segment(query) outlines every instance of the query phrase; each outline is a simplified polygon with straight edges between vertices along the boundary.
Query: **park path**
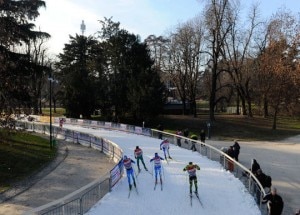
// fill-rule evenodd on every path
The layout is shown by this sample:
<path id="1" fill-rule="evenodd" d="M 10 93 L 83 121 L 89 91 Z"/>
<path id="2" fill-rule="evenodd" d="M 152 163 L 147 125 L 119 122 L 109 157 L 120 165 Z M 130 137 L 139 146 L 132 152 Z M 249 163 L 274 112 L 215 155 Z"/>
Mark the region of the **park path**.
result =
<path id="1" fill-rule="evenodd" d="M 274 142 L 262 141 L 255 141 L 249 142 L 239 141 L 241 148 L 239 159 L 240 163 L 247 167 L 250 167 L 252 158 L 257 160 L 264 173 L 272 177 L 272 183 L 277 189 L 277 193 L 282 197 L 285 204 L 284 206 L 283 215 L 290 215 L 295 214 L 296 211 L 300 209 L 300 175 L 299 171 L 300 163 L 300 135 L 281 141 Z M 207 143 L 220 149 L 221 147 L 233 145 L 233 141 L 224 141 L 208 140 Z"/>
<path id="2" fill-rule="evenodd" d="M 18 185 L 16 189 L 13 189 L 1 195 L 0 198 L 2 201 L 8 198 L 10 199 L 0 204 L 0 215 L 19 215 L 31 209 L 48 203 L 63 197 L 72 192 L 82 187 L 106 174 L 115 164 L 104 154 L 95 149 L 89 148 L 76 144 L 63 141 L 59 141 L 59 152 L 57 158 L 49 165 L 31 179 L 32 183 L 29 185 L 27 182 L 24 186 Z"/>

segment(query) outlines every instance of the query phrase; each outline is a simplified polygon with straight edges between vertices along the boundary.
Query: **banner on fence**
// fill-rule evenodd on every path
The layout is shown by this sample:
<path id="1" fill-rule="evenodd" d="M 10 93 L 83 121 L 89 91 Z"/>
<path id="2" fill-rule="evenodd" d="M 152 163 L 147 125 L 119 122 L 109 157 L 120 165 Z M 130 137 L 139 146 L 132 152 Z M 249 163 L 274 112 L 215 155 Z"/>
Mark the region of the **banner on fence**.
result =
<path id="1" fill-rule="evenodd" d="M 120 128 L 121 130 L 125 130 L 126 132 L 127 128 L 127 125 L 125 124 L 120 124 Z"/>
<path id="2" fill-rule="evenodd" d="M 112 123 L 110 122 L 105 122 L 105 127 L 111 127 L 112 125 Z"/>
<path id="3" fill-rule="evenodd" d="M 110 173 L 111 183 L 111 188 L 121 179 L 123 172 L 123 160 L 121 159 L 117 165 L 112 169 Z"/>
<path id="4" fill-rule="evenodd" d="M 140 134 L 142 134 L 142 127 L 135 127 L 135 133 Z"/>

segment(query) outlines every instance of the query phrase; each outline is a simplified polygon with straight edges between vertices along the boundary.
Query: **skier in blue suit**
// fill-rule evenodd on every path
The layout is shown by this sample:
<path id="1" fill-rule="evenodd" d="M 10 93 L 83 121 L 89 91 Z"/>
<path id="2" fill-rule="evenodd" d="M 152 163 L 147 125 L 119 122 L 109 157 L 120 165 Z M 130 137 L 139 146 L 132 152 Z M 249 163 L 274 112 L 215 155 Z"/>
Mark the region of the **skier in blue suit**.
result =
<path id="1" fill-rule="evenodd" d="M 160 182 L 162 183 L 161 169 L 162 165 L 161 164 L 161 160 L 165 160 L 163 158 L 158 155 L 158 153 L 155 153 L 155 155 L 150 161 L 150 162 L 154 161 L 155 178 L 155 184 L 157 184 L 157 176 L 159 173 L 160 177 Z"/>
<path id="2" fill-rule="evenodd" d="M 129 189 L 131 190 L 132 189 L 131 178 L 132 178 L 134 186 L 136 187 L 136 184 L 134 175 L 134 171 L 132 166 L 133 165 L 131 164 L 136 162 L 130 159 L 130 158 L 125 155 L 123 159 L 123 163 L 126 170 L 127 177 L 129 185 Z"/>

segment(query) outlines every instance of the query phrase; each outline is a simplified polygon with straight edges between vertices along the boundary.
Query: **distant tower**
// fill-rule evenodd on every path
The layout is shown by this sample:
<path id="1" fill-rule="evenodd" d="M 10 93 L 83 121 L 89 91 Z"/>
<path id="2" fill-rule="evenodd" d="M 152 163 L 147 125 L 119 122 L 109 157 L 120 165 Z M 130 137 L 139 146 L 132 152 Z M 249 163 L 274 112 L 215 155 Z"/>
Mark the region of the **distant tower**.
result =
<path id="1" fill-rule="evenodd" d="M 83 19 L 80 27 L 80 28 L 82 32 L 82 35 L 84 35 L 84 31 L 86 30 L 86 26 L 84 22 L 84 21 Z"/>

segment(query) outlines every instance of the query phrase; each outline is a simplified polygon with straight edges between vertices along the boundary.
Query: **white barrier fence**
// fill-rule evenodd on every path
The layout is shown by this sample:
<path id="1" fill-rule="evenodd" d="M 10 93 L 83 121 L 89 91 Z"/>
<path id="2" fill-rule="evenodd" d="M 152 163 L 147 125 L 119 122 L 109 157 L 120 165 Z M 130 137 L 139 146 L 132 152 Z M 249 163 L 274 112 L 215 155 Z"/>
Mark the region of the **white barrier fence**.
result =
<path id="1" fill-rule="evenodd" d="M 237 162 L 225 153 L 218 149 L 208 144 L 199 141 L 154 129 L 147 128 L 125 124 L 108 122 L 77 119 L 72 119 L 66 118 L 63 123 L 92 128 L 100 128 L 128 132 L 148 136 L 155 138 L 168 138 L 171 143 L 190 150 L 191 145 L 194 144 L 198 152 L 202 155 L 207 157 L 212 160 L 217 161 L 226 169 L 231 171 L 237 178 L 239 178 L 251 195 L 253 196 L 263 215 L 268 213 L 266 205 L 262 205 L 262 199 L 266 192 L 254 174 L 241 164 Z M 28 214 L 62 215 L 83 214 L 93 206 L 91 202 L 94 204 L 101 199 L 103 195 L 98 192 L 101 183 L 106 180 L 96 182 L 96 185 L 92 184 L 75 192 L 62 199 L 55 202 L 56 204 L 52 203 L 48 204 L 53 209 L 49 209 L 45 212 L 41 211 L 41 209 L 46 210 L 46 206 L 42 208 L 41 207 L 34 210 L 34 213 L 25 213 Z M 114 143 L 108 140 L 91 135 L 54 126 L 53 128 L 53 132 L 57 137 L 61 137 L 69 141 L 72 141 L 87 146 L 92 147 L 114 158 L 116 162 L 120 162 L 122 158 L 122 150 Z M 107 192 L 118 182 L 122 174 L 123 168 L 119 168 L 119 163 L 110 172 L 109 183 Z M 26 122 L 22 122 L 25 129 L 36 131 L 36 129 L 46 134 L 50 134 L 49 126 L 45 125 L 30 123 Z M 90 200 L 84 200 L 85 196 L 89 196 L 89 192 L 95 192 L 97 197 L 94 201 L 88 198 Z M 88 191 L 71 201 L 71 196 L 78 196 L 78 193 L 82 193 L 83 190 Z M 55 118 L 53 122 L 59 123 L 60 118 Z M 90 204 L 86 204 L 85 202 L 90 202 Z"/>

